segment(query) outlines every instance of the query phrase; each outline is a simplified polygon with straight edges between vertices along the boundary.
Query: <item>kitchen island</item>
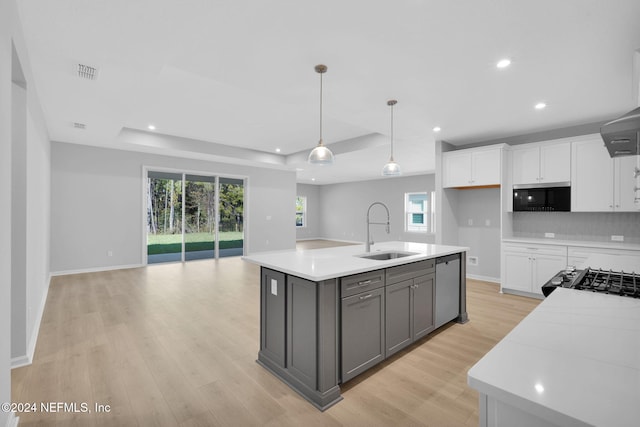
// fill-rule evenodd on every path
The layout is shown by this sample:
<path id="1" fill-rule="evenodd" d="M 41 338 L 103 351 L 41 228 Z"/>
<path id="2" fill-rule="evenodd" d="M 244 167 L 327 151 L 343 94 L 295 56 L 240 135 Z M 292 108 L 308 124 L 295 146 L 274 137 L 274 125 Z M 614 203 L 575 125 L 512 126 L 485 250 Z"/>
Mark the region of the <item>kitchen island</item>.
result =
<path id="1" fill-rule="evenodd" d="M 261 337 L 257 362 L 286 383 L 319 409 L 324 410 L 341 400 L 340 385 L 452 320 L 462 323 L 467 322 L 465 264 L 467 247 L 462 247 L 402 242 L 377 243 L 368 254 L 363 244 L 313 250 L 273 252 L 247 256 L 242 259 L 261 266 Z"/>
<path id="2" fill-rule="evenodd" d="M 499 343 L 468 371 L 468 384 L 480 393 L 480 426 L 637 426 L 640 419 L 640 308 L 639 299 L 570 289 L 557 288 Z"/>

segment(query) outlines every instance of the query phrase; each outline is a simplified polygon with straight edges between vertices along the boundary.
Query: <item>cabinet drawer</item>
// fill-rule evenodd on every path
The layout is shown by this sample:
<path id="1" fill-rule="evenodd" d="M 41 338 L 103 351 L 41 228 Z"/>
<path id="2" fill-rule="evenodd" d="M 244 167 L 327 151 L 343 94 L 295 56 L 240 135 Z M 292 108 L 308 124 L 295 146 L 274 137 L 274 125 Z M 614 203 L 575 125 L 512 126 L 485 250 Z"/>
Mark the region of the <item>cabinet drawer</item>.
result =
<path id="1" fill-rule="evenodd" d="M 435 272 L 435 259 L 426 260 L 417 262 L 398 266 L 389 268 L 386 269 L 386 283 L 387 285 L 410 279 L 423 275 Z"/>
<path id="2" fill-rule="evenodd" d="M 605 248 L 579 247 L 568 247 L 568 256 L 572 257 L 581 258 L 587 258 L 591 255 L 595 254 L 602 255 L 627 256 L 640 256 L 640 251 L 629 250 L 627 249 Z"/>
<path id="3" fill-rule="evenodd" d="M 519 253 L 530 254 L 535 253 L 544 255 L 557 256 L 567 256 L 567 247 L 565 246 L 548 245 L 532 244 L 503 244 L 503 252 L 514 253 Z"/>
<path id="4" fill-rule="evenodd" d="M 378 270 L 374 271 L 345 277 L 341 278 L 341 296 L 345 297 L 379 288 L 385 286 L 385 270 Z"/>

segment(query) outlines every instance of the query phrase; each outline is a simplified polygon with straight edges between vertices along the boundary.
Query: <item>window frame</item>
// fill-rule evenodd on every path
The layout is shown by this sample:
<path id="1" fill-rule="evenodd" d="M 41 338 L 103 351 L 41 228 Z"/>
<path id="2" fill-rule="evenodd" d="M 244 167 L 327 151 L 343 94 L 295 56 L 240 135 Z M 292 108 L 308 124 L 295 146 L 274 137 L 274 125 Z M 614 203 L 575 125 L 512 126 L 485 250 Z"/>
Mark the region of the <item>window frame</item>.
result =
<path id="1" fill-rule="evenodd" d="M 435 213 L 433 209 L 435 204 L 433 203 L 435 196 L 435 192 L 421 191 L 416 192 L 406 192 L 404 195 L 404 230 L 406 233 L 429 234 L 434 234 L 435 230 Z M 414 205 L 411 202 L 411 197 L 417 195 L 424 196 L 422 210 L 413 210 Z M 412 216 L 415 214 L 422 214 L 423 221 L 423 225 L 415 224 L 412 220 Z"/>
<path id="2" fill-rule="evenodd" d="M 296 228 L 306 228 L 307 226 L 307 197 L 298 195 L 297 197 L 296 195 Z M 302 211 L 300 212 L 298 210 L 298 200 L 302 200 Z M 302 221 L 302 225 L 298 225 L 298 221 L 297 221 L 299 213 L 300 214 L 301 214 Z"/>

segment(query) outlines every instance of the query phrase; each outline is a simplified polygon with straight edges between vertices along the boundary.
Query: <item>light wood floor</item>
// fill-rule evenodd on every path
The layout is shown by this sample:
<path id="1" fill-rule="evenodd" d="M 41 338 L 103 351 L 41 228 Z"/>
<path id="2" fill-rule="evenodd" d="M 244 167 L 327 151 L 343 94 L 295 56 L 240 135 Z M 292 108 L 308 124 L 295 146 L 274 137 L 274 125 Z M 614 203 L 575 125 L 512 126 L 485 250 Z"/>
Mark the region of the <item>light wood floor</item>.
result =
<path id="1" fill-rule="evenodd" d="M 238 258 L 155 265 L 143 268 L 55 277 L 51 283 L 33 365 L 12 370 L 12 398 L 14 402 L 46 402 L 87 403 L 92 411 L 95 404 L 110 405 L 110 413 L 19 413 L 21 426 L 47 425 L 72 426 L 241 426 L 261 425 L 276 426 L 387 426 L 391 425 L 474 426 L 478 423 L 477 393 L 466 385 L 466 371 L 538 304 L 538 300 L 498 294 L 498 285 L 468 280 L 468 312 L 471 320 L 466 324 L 450 324 L 370 371 L 342 386 L 344 400 L 322 414 L 255 362 L 259 346 L 259 268 Z"/>

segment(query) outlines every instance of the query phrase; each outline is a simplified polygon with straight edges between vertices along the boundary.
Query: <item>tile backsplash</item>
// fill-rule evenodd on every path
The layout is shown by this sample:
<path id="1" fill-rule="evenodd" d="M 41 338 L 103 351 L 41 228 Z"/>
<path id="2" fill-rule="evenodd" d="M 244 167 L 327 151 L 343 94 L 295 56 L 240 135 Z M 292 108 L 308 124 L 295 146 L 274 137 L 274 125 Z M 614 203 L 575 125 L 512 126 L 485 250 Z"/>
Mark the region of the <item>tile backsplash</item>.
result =
<path id="1" fill-rule="evenodd" d="M 555 239 L 562 240 L 597 241 L 611 241 L 611 235 L 623 235 L 625 243 L 640 244 L 640 212 L 601 213 L 583 212 L 514 212 L 512 217 L 513 221 L 513 237 L 524 238 L 544 238 L 546 233 L 555 233 Z"/>

